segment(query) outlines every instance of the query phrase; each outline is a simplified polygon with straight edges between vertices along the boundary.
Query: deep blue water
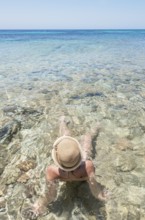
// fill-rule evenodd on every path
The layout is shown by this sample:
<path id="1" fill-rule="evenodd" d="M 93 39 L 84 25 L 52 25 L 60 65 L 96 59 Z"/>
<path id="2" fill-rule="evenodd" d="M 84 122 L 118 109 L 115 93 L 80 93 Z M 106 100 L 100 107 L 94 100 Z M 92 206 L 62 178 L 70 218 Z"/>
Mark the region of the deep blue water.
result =
<path id="1" fill-rule="evenodd" d="M 56 40 L 56 39 L 60 40 L 64 40 L 78 39 L 76 40 L 86 39 L 86 40 L 91 38 L 95 39 L 102 38 L 125 38 L 123 39 L 130 38 L 130 39 L 137 38 L 141 38 L 143 41 L 145 38 L 145 30 L 0 30 L 0 41 L 8 41 L 6 40 L 15 41 L 21 41 L 45 40 L 52 39 Z"/>
<path id="2" fill-rule="evenodd" d="M 121 77 L 137 77 L 144 82 L 145 66 L 145 30 L 0 30 L 0 88 L 13 86 L 13 82 L 19 85 L 30 82 L 36 77 L 40 79 L 52 81 L 66 80 L 66 78 L 71 76 L 75 82 L 76 76 L 82 81 L 92 82 L 93 80 L 97 80 L 96 75 L 101 77 L 104 81 L 108 76 L 121 81 Z"/>

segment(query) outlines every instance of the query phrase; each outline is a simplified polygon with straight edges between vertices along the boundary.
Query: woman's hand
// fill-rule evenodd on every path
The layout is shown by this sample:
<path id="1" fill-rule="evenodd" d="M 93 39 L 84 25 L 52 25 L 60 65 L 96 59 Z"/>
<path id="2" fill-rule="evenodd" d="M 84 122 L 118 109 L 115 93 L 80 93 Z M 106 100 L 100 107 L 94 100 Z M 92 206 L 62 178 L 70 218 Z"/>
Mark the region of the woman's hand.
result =
<path id="1" fill-rule="evenodd" d="M 37 204 L 33 204 L 35 205 L 31 205 L 31 206 L 27 208 L 22 211 L 22 215 L 24 218 L 32 220 L 37 219 L 38 216 L 46 214 L 47 210 L 47 209 L 44 205 L 43 207 Z"/>

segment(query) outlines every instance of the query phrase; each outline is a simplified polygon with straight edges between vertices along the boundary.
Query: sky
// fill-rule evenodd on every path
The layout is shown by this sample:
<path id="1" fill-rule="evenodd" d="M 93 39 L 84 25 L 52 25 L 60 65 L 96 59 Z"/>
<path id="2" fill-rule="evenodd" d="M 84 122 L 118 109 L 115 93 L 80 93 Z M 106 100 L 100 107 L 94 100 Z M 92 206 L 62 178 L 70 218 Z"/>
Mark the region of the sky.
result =
<path id="1" fill-rule="evenodd" d="M 0 29 L 129 29 L 145 29 L 145 0 L 0 0 Z"/>

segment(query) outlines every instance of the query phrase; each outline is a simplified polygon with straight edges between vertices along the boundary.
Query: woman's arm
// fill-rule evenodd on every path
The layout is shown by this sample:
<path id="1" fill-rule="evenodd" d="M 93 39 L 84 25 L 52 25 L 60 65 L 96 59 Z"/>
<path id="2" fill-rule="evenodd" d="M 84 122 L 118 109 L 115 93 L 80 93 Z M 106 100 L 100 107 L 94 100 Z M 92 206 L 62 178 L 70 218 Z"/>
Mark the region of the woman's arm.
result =
<path id="1" fill-rule="evenodd" d="M 42 206 L 46 206 L 53 201 L 54 201 L 57 195 L 58 181 L 59 175 L 59 171 L 57 167 L 53 166 L 49 166 L 46 170 L 45 176 L 46 182 L 45 186 L 44 191 L 36 203 L 37 203 Z"/>
<path id="2" fill-rule="evenodd" d="M 53 201 L 54 201 L 57 195 L 58 181 L 56 169 L 57 168 L 53 167 L 48 167 L 46 171 L 46 182 L 44 190 L 38 199 L 31 207 L 27 208 L 23 211 L 23 216 L 26 218 L 31 219 L 35 219 L 40 215 L 44 214 L 47 210 L 47 205 Z M 52 169 L 54 168 L 54 170 Z"/>
<path id="3" fill-rule="evenodd" d="M 95 174 L 92 172 L 89 176 L 88 182 L 90 190 L 91 190 L 93 196 L 99 200 L 102 201 L 106 201 L 108 197 L 108 194 L 106 189 L 105 191 L 105 187 L 101 185 L 101 184 L 97 182 L 95 178 Z"/>
<path id="4" fill-rule="evenodd" d="M 50 180 L 52 181 L 47 181 L 46 184 L 44 192 L 42 194 L 34 204 L 34 206 L 41 208 L 39 207 L 45 207 L 43 206 L 47 207 L 48 204 L 55 200 L 56 196 L 57 196 L 58 180 Z"/>

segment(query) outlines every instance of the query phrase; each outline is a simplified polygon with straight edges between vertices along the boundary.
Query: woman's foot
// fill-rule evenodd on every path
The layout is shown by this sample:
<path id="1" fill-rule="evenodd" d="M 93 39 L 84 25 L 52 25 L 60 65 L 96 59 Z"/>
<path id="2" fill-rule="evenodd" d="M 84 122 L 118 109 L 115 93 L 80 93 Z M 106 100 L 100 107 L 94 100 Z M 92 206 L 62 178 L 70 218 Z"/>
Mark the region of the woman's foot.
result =
<path id="1" fill-rule="evenodd" d="M 108 191 L 105 187 L 98 195 L 98 199 L 101 201 L 106 201 L 110 198 L 110 194 L 109 189 Z"/>
<path id="2" fill-rule="evenodd" d="M 95 127 L 91 129 L 90 134 L 92 138 L 93 138 L 97 137 L 100 131 L 101 127 L 100 123 L 98 121 Z"/>
<path id="3" fill-rule="evenodd" d="M 60 122 L 59 132 L 60 136 L 66 135 L 67 136 L 71 136 L 71 132 L 68 127 L 68 123 L 69 125 L 71 121 L 69 118 L 70 117 L 62 116 L 61 116 L 59 120 Z"/>

